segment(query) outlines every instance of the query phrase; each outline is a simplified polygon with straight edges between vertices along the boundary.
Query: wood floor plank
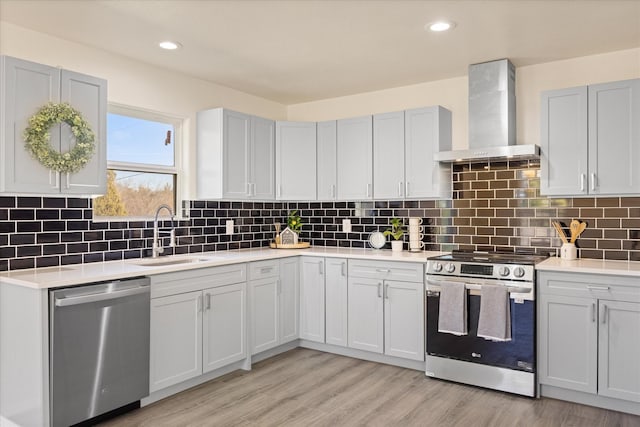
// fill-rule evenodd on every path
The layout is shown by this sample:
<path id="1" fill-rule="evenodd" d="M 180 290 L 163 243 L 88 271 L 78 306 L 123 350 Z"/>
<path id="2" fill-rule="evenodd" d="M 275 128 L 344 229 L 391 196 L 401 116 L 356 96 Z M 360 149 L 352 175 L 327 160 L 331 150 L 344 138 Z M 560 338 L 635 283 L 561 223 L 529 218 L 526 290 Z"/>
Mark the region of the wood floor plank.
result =
<path id="1" fill-rule="evenodd" d="M 105 427 L 180 427 L 237 426 L 245 427 L 316 426 L 320 427 L 365 426 L 512 427 L 516 426 L 529 427 L 640 427 L 640 417 L 546 398 L 534 399 L 428 378 L 422 372 L 299 348 L 255 364 L 251 372 L 237 371 L 104 423 Z"/>

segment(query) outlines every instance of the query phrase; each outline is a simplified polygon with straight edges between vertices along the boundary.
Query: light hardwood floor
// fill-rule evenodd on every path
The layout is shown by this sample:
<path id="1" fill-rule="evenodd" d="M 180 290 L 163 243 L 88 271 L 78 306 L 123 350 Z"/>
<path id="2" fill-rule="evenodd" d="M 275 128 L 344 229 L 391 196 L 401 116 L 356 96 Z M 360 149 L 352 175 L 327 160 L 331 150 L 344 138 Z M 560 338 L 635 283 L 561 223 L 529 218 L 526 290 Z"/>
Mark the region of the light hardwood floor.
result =
<path id="1" fill-rule="evenodd" d="M 357 426 L 556 426 L 607 426 L 640 427 L 640 417 L 545 398 L 537 400 L 428 378 L 422 372 L 369 362 L 306 349 L 298 348 L 254 365 L 252 372 L 238 371 L 109 421 L 102 426 Z"/>

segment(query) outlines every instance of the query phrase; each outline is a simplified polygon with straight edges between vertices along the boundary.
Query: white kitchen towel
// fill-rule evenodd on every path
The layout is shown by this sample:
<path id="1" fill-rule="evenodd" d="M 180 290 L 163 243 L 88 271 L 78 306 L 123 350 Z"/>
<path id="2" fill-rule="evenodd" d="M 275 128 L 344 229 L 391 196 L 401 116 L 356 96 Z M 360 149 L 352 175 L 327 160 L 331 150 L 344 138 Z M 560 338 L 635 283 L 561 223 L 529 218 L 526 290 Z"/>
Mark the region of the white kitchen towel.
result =
<path id="1" fill-rule="evenodd" d="M 468 331 L 467 320 L 467 293 L 464 283 L 454 282 L 443 282 L 441 286 L 439 305 L 438 332 L 454 334 L 455 335 L 467 335 Z"/>
<path id="2" fill-rule="evenodd" d="M 478 324 L 477 336 L 494 341 L 511 341 L 511 326 L 510 303 L 509 294 L 507 286 L 499 285 L 482 285 L 481 290 L 481 297 L 480 310 Z"/>

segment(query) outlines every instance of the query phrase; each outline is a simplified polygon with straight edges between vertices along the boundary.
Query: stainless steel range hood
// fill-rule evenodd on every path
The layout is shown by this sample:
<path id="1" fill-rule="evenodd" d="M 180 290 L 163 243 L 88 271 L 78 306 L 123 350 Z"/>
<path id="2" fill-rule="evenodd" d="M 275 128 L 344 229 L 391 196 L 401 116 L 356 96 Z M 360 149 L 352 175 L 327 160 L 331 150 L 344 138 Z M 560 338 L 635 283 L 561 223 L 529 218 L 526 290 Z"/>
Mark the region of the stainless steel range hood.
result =
<path id="1" fill-rule="evenodd" d="M 515 121 L 516 114 L 515 103 L 515 66 L 507 59 L 503 59 L 469 66 L 469 149 L 440 152 L 435 154 L 435 160 L 443 162 L 456 162 L 480 160 L 538 158 L 540 149 L 537 145 L 517 145 Z"/>

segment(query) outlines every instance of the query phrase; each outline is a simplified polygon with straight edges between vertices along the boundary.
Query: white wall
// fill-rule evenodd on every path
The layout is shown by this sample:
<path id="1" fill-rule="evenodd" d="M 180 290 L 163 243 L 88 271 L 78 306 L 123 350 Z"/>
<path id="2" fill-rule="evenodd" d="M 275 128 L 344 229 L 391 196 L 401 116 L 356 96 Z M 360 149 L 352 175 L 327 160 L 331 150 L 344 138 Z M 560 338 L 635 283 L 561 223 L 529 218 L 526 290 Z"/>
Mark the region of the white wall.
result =
<path id="1" fill-rule="evenodd" d="M 540 118 L 540 92 L 546 90 L 640 77 L 640 48 L 516 68 L 516 96 L 518 144 L 539 144 Z M 467 77 L 461 77 L 366 93 L 288 106 L 288 120 L 328 120 L 439 104 L 452 111 L 453 129 L 453 148 L 458 149 L 468 148 L 468 110 L 467 106 L 468 82 Z"/>
<path id="2" fill-rule="evenodd" d="M 195 197 L 195 116 L 197 111 L 214 107 L 224 107 L 272 119 L 286 119 L 286 106 L 275 102 L 222 86 L 163 69 L 81 44 L 71 42 L 0 21 L 0 54 L 12 56 L 96 76 L 108 80 L 108 98 L 109 102 L 132 106 L 184 118 L 187 122 L 184 137 L 188 154 L 184 160 L 184 167 L 188 171 L 184 191 L 187 198 Z"/>

